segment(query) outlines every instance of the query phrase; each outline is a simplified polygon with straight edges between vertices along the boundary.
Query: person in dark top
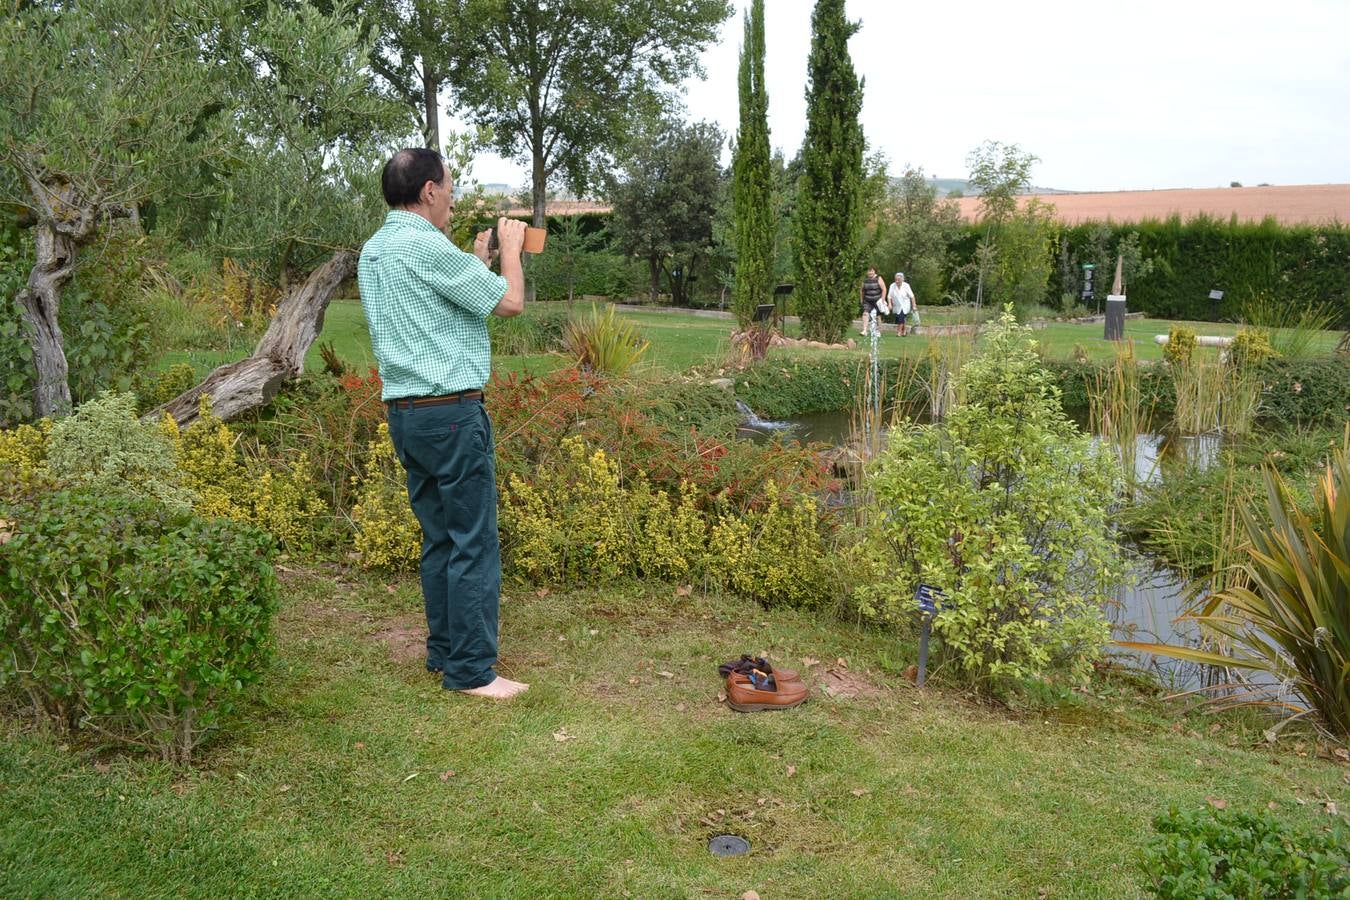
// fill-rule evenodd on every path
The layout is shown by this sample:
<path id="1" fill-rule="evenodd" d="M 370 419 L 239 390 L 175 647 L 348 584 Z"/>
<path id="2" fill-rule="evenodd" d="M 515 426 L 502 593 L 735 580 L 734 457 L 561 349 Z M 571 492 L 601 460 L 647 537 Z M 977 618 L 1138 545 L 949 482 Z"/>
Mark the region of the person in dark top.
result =
<path id="1" fill-rule="evenodd" d="M 868 317 L 876 314 L 879 301 L 885 296 L 886 287 L 878 276 L 875 267 L 869 267 L 866 276 L 863 281 L 860 294 L 860 302 L 863 321 L 863 327 L 859 334 L 867 335 L 871 321 Z"/>

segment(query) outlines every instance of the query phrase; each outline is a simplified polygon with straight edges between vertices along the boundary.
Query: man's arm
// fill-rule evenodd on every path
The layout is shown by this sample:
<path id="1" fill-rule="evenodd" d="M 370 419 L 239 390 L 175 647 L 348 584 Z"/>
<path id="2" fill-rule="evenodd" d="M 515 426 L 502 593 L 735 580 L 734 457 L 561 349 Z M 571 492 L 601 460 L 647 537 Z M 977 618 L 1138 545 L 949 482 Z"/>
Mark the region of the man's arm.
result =
<path id="1" fill-rule="evenodd" d="M 524 282 L 521 256 L 526 223 L 503 217 L 498 222 L 498 236 L 500 248 L 501 275 L 506 279 L 508 287 L 504 295 L 493 310 L 492 314 L 501 317 L 513 317 L 524 311 Z"/>

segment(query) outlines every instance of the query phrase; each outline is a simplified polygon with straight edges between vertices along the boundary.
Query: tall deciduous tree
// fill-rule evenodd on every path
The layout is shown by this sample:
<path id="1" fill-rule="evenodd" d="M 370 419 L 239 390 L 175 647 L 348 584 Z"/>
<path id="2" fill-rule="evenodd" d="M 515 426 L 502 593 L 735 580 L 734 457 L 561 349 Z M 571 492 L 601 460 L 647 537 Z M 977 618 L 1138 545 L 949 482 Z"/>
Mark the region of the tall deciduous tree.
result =
<path id="1" fill-rule="evenodd" d="M 763 0 L 754 0 L 745 24 L 739 74 L 740 125 L 734 150 L 732 183 L 736 261 L 733 309 L 742 328 L 749 324 L 758 305 L 771 302 L 774 277 L 774 203 L 769 132 L 767 120 L 768 100 L 764 76 L 765 49 Z"/>
<path id="2" fill-rule="evenodd" d="M 673 302 L 680 306 L 688 301 L 688 288 L 713 240 L 712 228 L 722 174 L 718 163 L 724 139 L 717 127 L 708 123 L 686 124 L 671 122 L 662 124 L 651 136 L 638 139 L 620 177 L 612 185 L 609 192 L 613 208 L 611 227 L 617 244 L 623 251 L 642 258 L 648 264 L 650 291 L 654 300 L 663 274 L 671 284 Z"/>
<path id="3" fill-rule="evenodd" d="M 802 150 L 803 172 L 799 185 L 794 230 L 797 283 L 796 299 L 805 337 L 834 343 L 842 337 L 856 310 L 859 279 L 864 139 L 859 119 L 863 87 L 854 70 L 847 43 L 859 26 L 846 18 L 844 0 L 817 0 L 812 17 L 812 47 L 808 63 L 807 130 Z"/>
<path id="4" fill-rule="evenodd" d="M 384 89 L 408 109 L 422 134 L 425 147 L 442 151 L 439 123 L 439 94 L 448 73 L 449 64 L 445 36 L 450 29 L 462 27 L 448 15 L 452 8 L 440 0 L 365 0 L 359 7 L 363 29 L 374 34 L 374 45 L 368 63 Z"/>
<path id="5" fill-rule="evenodd" d="M 491 129 L 499 153 L 530 163 L 534 225 L 544 227 L 546 191 L 550 180 L 561 174 L 574 191 L 584 190 L 621 150 L 636 123 L 656 117 L 669 100 L 664 91 L 698 70 L 698 54 L 717 37 L 718 27 L 732 12 L 726 0 L 555 0 L 448 0 L 457 26 L 449 41 L 451 81 L 458 101 L 480 125 Z"/>
<path id="6" fill-rule="evenodd" d="M 1000 304 L 1012 303 L 1020 310 L 1045 301 L 1046 289 L 1052 270 L 1053 236 L 1053 206 L 1034 199 L 1019 207 L 1017 196 L 1027 192 L 1031 184 L 1031 169 L 1039 158 L 1014 144 L 987 141 L 968 155 L 969 182 L 981 190 L 981 220 L 986 232 L 977 251 L 982 301 L 986 289 L 994 302 Z"/>

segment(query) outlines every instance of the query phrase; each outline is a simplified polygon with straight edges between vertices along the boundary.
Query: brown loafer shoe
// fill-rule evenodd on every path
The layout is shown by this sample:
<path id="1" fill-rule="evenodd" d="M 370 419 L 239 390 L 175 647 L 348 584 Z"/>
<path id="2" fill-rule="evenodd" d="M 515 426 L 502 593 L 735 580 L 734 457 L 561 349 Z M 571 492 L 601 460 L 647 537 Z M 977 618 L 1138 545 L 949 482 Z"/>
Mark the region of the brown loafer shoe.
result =
<path id="1" fill-rule="evenodd" d="M 738 660 L 729 661 L 719 666 L 719 673 L 724 677 L 734 672 L 749 677 L 753 671 L 757 670 L 761 673 L 772 675 L 776 681 L 789 682 L 801 682 L 801 678 L 796 671 L 774 667 L 763 657 L 752 657 L 743 654 Z"/>
<path id="2" fill-rule="evenodd" d="M 726 687 L 727 705 L 735 710 L 745 712 L 792 708 L 801 704 L 807 697 L 807 687 L 799 680 L 778 682 L 777 677 L 761 681 L 761 686 L 757 686 L 750 677 L 734 672 L 727 676 Z"/>

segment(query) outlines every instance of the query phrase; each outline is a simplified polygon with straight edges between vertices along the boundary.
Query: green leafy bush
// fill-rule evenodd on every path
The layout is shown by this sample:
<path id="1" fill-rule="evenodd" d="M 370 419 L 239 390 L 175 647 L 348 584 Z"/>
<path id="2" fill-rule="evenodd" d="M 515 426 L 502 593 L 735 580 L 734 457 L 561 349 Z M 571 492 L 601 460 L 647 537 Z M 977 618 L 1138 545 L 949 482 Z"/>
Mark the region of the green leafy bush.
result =
<path id="1" fill-rule="evenodd" d="M 142 412 L 153 409 L 173 399 L 198 384 L 197 373 L 193 366 L 187 363 L 178 363 L 161 370 L 137 376 L 136 392 Z"/>
<path id="2" fill-rule="evenodd" d="M 1102 613 L 1120 567 L 1106 515 L 1121 478 L 1111 454 L 1094 450 L 1092 440 L 1065 417 L 1051 376 L 1040 366 L 1029 329 L 1016 324 L 1009 311 L 986 336 L 979 355 L 960 370 L 959 393 L 966 398 L 940 424 L 895 428 L 886 449 L 869 469 L 868 482 L 878 505 L 870 517 L 893 553 L 887 577 L 857 592 L 862 612 L 897 621 L 912 615 L 913 596 L 920 581 L 943 589 L 947 607 L 935 618 L 935 630 L 963 670 L 985 688 L 999 682 L 1062 672 L 1079 681 L 1086 678 L 1110 635 Z"/>
<path id="3" fill-rule="evenodd" d="M 1316 831 L 1295 830 L 1264 813 L 1257 815 L 1204 808 L 1181 812 L 1175 808 L 1154 820 L 1155 835 L 1144 851 L 1141 865 L 1147 879 L 1146 889 L 1154 896 L 1179 900 L 1203 898 L 1301 898 L 1350 896 L 1350 834 L 1340 822 Z"/>
<path id="4" fill-rule="evenodd" d="M 1324 424 L 1336 426 L 1350 418 L 1350 357 L 1328 357 L 1316 360 L 1294 359 L 1270 359 L 1262 363 L 1257 370 L 1263 383 L 1260 418 L 1271 423 L 1309 425 Z"/>
<path id="5" fill-rule="evenodd" d="M 807 413 L 850 409 L 862 390 L 867 374 L 868 361 L 857 357 L 826 357 L 810 359 L 775 358 L 762 360 L 738 372 L 735 378 L 735 395 L 760 416 L 771 419 L 780 419 Z M 883 380 L 892 385 L 899 370 L 897 360 L 882 360 Z"/>
<path id="6" fill-rule="evenodd" d="M 518 355 L 546 353 L 563 349 L 565 332 L 568 321 L 568 311 L 559 304 L 529 304 L 521 315 L 505 318 L 493 316 L 488 318 L 488 330 L 493 355 Z"/>
<path id="7" fill-rule="evenodd" d="M 271 618 L 277 606 L 277 584 L 271 563 L 274 547 L 270 537 L 253 528 L 122 495 L 76 490 L 41 494 L 0 507 L 9 538 L 0 545 L 0 636 L 7 651 L 0 655 L 0 684 L 16 684 L 39 714 L 66 728 L 86 728 L 126 744 L 156 750 L 165 759 L 183 764 L 247 688 L 261 677 L 271 655 Z"/>
<path id="8" fill-rule="evenodd" d="M 46 470 L 55 480 L 64 484 L 151 498 L 167 504 L 190 508 L 196 497 L 184 487 L 182 476 L 177 467 L 173 443 L 154 425 L 138 420 L 135 395 L 104 392 L 99 398 L 80 405 L 72 415 L 55 422 L 47 439 Z"/>

